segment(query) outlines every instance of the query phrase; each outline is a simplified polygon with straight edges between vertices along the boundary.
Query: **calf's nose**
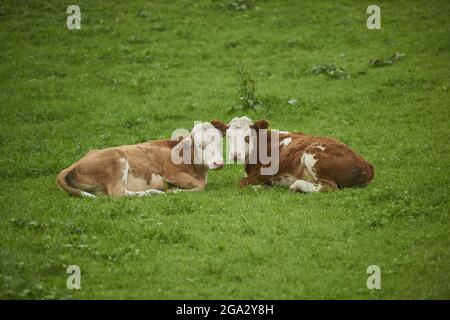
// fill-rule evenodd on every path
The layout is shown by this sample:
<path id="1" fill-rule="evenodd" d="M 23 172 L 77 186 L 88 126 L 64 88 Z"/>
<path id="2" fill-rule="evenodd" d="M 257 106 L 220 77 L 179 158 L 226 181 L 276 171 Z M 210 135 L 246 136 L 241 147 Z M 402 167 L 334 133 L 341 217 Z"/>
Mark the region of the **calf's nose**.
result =
<path id="1" fill-rule="evenodd" d="M 214 161 L 213 163 L 217 168 L 222 167 L 224 166 L 224 162 L 220 161 Z"/>

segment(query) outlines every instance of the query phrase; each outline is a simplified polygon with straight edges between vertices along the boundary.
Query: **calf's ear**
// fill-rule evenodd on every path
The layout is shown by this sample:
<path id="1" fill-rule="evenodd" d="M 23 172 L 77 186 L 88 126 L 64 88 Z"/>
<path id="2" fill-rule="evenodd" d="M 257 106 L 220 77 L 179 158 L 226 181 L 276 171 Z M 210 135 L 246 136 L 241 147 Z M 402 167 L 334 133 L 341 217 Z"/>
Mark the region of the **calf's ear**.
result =
<path id="1" fill-rule="evenodd" d="M 269 122 L 267 120 L 261 119 L 262 120 L 254 121 L 256 122 L 252 125 L 252 129 L 253 128 L 257 130 L 262 129 L 267 129 L 269 126 Z"/>
<path id="2" fill-rule="evenodd" d="M 221 121 L 217 119 L 214 119 L 209 122 L 213 125 L 213 126 L 222 132 L 222 134 L 226 134 L 225 133 L 228 128 L 228 125 L 227 125 Z"/>

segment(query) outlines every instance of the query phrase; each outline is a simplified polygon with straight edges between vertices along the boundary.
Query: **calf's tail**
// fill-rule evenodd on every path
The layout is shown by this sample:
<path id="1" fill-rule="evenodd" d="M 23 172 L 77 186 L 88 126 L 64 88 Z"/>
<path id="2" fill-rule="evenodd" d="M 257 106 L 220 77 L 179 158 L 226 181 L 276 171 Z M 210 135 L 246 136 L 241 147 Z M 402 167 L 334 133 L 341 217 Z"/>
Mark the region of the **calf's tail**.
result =
<path id="1" fill-rule="evenodd" d="M 57 177 L 56 181 L 59 186 L 70 194 L 70 195 L 75 196 L 81 197 L 83 192 L 83 191 L 72 186 L 71 181 L 70 183 L 70 178 L 74 173 L 72 167 L 71 167 L 64 169 Z"/>

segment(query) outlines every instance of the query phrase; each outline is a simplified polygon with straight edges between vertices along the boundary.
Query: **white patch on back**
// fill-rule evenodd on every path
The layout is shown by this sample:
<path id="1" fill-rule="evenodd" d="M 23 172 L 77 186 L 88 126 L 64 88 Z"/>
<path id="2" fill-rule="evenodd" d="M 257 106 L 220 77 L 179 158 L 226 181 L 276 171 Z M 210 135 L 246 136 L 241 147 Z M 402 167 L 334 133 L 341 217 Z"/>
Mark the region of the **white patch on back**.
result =
<path id="1" fill-rule="evenodd" d="M 279 131 L 279 133 L 280 135 L 285 134 L 291 134 L 291 132 L 287 131 Z"/>
<path id="2" fill-rule="evenodd" d="M 314 145 L 313 148 L 317 148 L 321 150 L 322 151 L 324 151 L 326 148 L 320 144 L 316 144 L 318 145 Z"/>
<path id="3" fill-rule="evenodd" d="M 298 190 L 302 192 L 308 193 L 309 192 L 319 192 L 321 189 L 321 185 L 308 182 L 304 180 L 296 180 L 290 187 L 291 190 Z"/>
<path id="4" fill-rule="evenodd" d="M 128 180 L 129 164 L 128 161 L 124 158 L 122 158 L 121 161 L 123 164 L 123 168 L 122 181 L 126 187 L 126 185 Z"/>
<path id="5" fill-rule="evenodd" d="M 301 159 L 301 160 L 305 167 L 308 171 L 311 176 L 315 179 L 317 179 L 316 172 L 315 174 L 314 166 L 317 161 L 318 160 L 314 158 L 314 154 L 304 153 Z"/>
<path id="6" fill-rule="evenodd" d="M 292 139 L 293 138 L 289 137 L 284 139 L 283 139 L 280 144 L 282 144 L 280 145 L 284 148 L 291 143 Z"/>

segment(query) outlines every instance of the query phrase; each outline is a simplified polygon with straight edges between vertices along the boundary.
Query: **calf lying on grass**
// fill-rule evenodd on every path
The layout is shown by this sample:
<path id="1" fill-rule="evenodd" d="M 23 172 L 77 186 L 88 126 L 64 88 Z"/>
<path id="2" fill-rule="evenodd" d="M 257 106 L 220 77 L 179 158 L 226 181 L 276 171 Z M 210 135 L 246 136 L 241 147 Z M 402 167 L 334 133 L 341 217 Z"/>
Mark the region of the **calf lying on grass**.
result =
<path id="1" fill-rule="evenodd" d="M 332 138 L 309 136 L 302 133 L 266 130 L 269 125 L 265 119 L 254 122 L 247 117 L 235 118 L 227 125 L 217 120 L 210 121 L 216 126 L 227 133 L 227 142 L 238 140 L 245 141 L 242 148 L 232 148 L 228 154 L 230 160 L 239 160 L 245 162 L 245 169 L 247 176 L 240 181 L 241 186 L 255 184 L 289 186 L 292 191 L 315 192 L 333 190 L 344 187 L 364 187 L 370 182 L 374 174 L 373 166 L 344 144 Z M 273 164 L 262 164 L 261 155 L 268 155 L 276 164 L 278 170 L 271 174 L 262 174 L 262 170 Z"/>
<path id="2" fill-rule="evenodd" d="M 171 140 L 157 140 L 135 145 L 128 145 L 100 150 L 93 150 L 89 152 L 80 160 L 61 172 L 57 178 L 57 183 L 70 194 L 76 196 L 95 197 L 95 195 L 124 196 L 142 196 L 156 194 L 163 194 L 167 189 L 167 184 L 191 191 L 201 191 L 205 188 L 208 169 L 217 169 L 223 167 L 224 163 L 222 155 L 221 133 L 209 123 L 203 123 L 195 126 L 191 133 L 175 141 Z M 181 157 L 183 157 L 183 161 L 172 161 Z M 214 139 L 204 139 L 209 137 Z"/>

